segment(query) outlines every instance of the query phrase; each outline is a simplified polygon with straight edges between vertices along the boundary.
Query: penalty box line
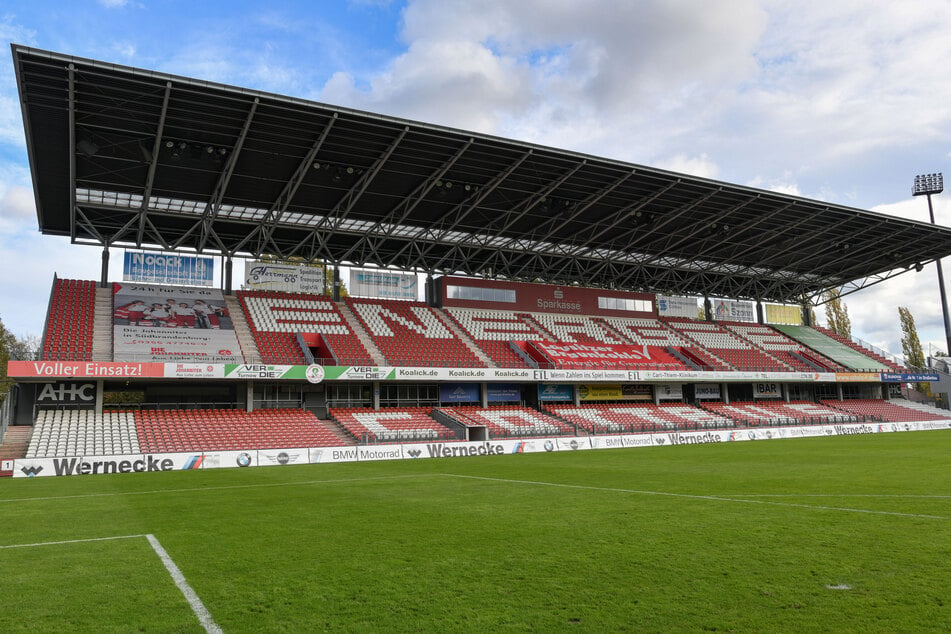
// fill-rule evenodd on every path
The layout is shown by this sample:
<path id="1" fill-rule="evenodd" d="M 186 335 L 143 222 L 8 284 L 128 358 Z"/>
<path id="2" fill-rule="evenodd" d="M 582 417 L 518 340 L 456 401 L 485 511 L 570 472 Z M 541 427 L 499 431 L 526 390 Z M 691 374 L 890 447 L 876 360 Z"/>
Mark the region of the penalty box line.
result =
<path id="1" fill-rule="evenodd" d="M 606 492 L 623 493 L 650 496 L 659 496 L 712 501 L 808 509 L 891 516 L 924 519 L 947 520 L 951 518 L 942 516 L 856 508 L 805 504 L 774 501 L 763 499 L 739 498 L 710 495 L 690 494 L 656 491 L 594 486 L 538 481 L 510 479 L 460 474 L 444 473 L 443 475 L 451 477 L 514 484 L 518 484 Z"/>
<path id="2" fill-rule="evenodd" d="M 111 541 L 145 538 L 166 569 L 176 586 L 181 592 L 206 632 L 220 634 L 222 631 L 174 561 L 158 540 L 153 534 L 135 534 L 116 536 L 43 542 L 23 544 L 0 545 L 0 549 L 12 549 Z"/>

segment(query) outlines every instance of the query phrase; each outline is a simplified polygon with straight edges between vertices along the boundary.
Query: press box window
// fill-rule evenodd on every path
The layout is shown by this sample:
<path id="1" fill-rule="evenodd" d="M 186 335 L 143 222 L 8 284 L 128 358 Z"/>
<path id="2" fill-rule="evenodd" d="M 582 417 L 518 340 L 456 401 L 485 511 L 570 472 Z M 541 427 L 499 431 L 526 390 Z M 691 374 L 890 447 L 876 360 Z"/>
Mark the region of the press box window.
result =
<path id="1" fill-rule="evenodd" d="M 506 303 L 516 303 L 516 290 L 481 287 L 449 285 L 447 288 L 447 295 L 448 299 L 468 300 Z"/>

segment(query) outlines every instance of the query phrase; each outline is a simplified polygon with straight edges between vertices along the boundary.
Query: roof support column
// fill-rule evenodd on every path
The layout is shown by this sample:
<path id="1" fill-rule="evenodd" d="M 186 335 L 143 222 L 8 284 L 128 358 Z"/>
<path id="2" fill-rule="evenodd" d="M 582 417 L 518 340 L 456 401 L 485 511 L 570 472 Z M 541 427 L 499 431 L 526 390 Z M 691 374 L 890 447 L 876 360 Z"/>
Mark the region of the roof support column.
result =
<path id="1" fill-rule="evenodd" d="M 812 314 L 811 307 L 808 301 L 803 301 L 802 305 L 802 321 L 803 325 L 811 327 L 815 325 L 812 322 Z"/>
<path id="2" fill-rule="evenodd" d="M 339 263 L 335 263 L 333 269 L 333 302 L 340 302 L 340 293 L 341 285 Z"/>
<path id="3" fill-rule="evenodd" d="M 707 321 L 713 321 L 713 314 L 712 303 L 709 298 L 705 296 L 703 301 L 704 319 Z"/>
<path id="4" fill-rule="evenodd" d="M 224 254 L 224 270 L 223 272 L 224 278 L 223 282 L 225 295 L 232 295 L 232 284 L 233 262 L 232 258 L 230 254 Z"/>
<path id="5" fill-rule="evenodd" d="M 441 308 L 441 297 L 437 299 L 437 295 L 432 271 L 428 271 L 425 283 L 425 301 L 428 306 L 437 306 Z"/>
<path id="6" fill-rule="evenodd" d="M 108 284 L 108 276 L 110 255 L 109 252 L 109 244 L 106 240 L 102 253 L 102 258 L 100 282 L 100 287 L 106 288 Z"/>
<path id="7" fill-rule="evenodd" d="M 756 302 L 756 311 L 757 323 L 761 324 L 765 324 L 764 315 L 764 311 L 762 301 L 758 299 Z"/>

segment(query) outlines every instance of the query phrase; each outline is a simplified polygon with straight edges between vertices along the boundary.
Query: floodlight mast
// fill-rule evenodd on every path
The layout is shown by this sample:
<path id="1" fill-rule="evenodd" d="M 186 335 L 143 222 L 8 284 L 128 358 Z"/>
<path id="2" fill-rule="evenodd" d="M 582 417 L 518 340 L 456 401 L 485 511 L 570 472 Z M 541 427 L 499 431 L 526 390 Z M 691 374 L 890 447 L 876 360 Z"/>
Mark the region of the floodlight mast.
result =
<path id="1" fill-rule="evenodd" d="M 942 173 L 916 175 L 914 182 L 913 195 L 918 196 L 923 195 L 927 197 L 930 220 L 931 224 L 935 224 L 933 207 L 931 198 L 933 194 L 940 194 L 943 190 L 943 177 Z M 946 347 L 945 354 L 951 355 L 951 321 L 949 317 L 948 305 L 942 268 L 941 259 L 936 259 L 939 287 L 946 339 Z"/>

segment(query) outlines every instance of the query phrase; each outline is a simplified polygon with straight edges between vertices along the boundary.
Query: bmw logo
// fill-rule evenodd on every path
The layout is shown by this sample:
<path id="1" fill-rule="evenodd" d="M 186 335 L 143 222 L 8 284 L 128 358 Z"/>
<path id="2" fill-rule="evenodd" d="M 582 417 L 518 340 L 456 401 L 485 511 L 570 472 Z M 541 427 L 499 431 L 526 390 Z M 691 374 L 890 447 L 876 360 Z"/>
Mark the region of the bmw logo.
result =
<path id="1" fill-rule="evenodd" d="M 247 467 L 251 465 L 252 459 L 250 454 L 246 453 L 242 453 L 238 455 L 236 460 L 238 467 Z"/>

